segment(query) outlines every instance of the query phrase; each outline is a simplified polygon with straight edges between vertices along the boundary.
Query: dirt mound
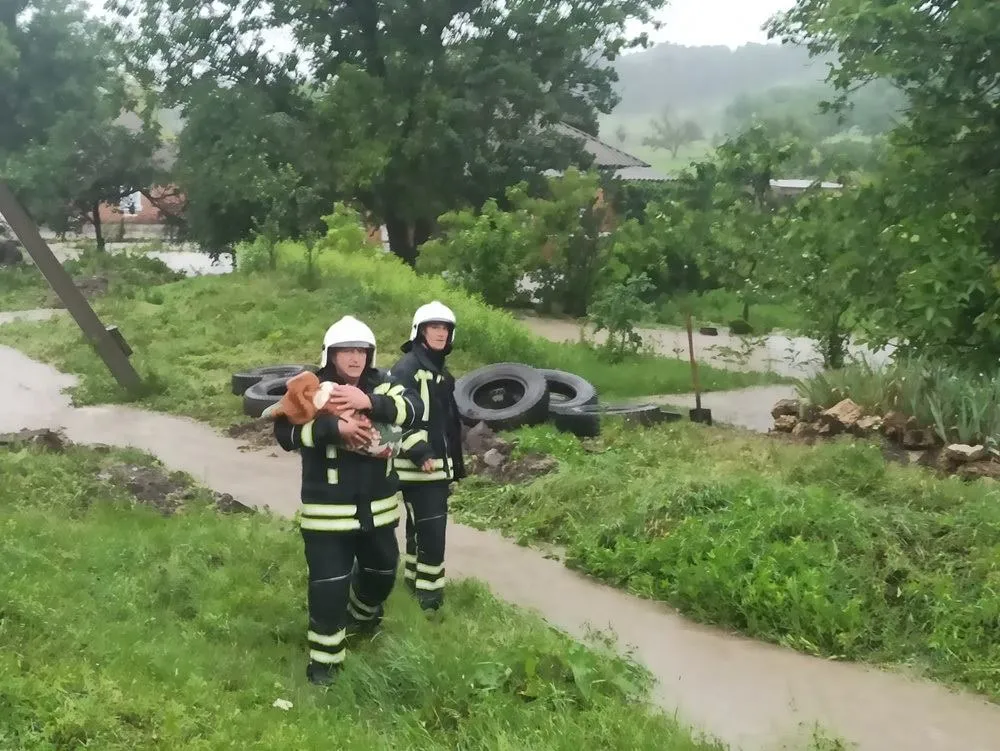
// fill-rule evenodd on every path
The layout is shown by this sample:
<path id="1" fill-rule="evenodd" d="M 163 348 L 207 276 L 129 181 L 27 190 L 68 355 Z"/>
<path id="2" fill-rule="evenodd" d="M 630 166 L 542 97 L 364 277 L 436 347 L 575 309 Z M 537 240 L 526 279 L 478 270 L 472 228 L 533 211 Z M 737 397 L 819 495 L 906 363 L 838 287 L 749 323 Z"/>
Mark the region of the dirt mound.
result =
<path id="1" fill-rule="evenodd" d="M 176 512 L 182 507 L 185 500 L 190 500 L 194 495 L 194 489 L 181 473 L 169 473 L 158 467 L 129 464 L 114 464 L 101 471 L 97 477 L 103 481 L 126 490 L 140 503 L 154 507 L 166 516 Z"/>
<path id="2" fill-rule="evenodd" d="M 108 276 L 87 276 L 73 279 L 75 285 L 89 301 L 107 294 L 110 284 Z M 51 308 L 60 309 L 64 307 L 63 301 L 53 291 L 49 296 L 46 306 Z"/>
<path id="3" fill-rule="evenodd" d="M 252 421 L 233 424 L 226 429 L 226 433 L 229 437 L 246 442 L 240 449 L 273 448 L 276 444 L 273 431 L 273 422 L 266 419 L 257 419 Z"/>
<path id="4" fill-rule="evenodd" d="M 0 434 L 0 446 L 31 445 L 50 451 L 61 452 L 73 443 L 60 431 L 53 431 L 49 429 L 31 430 L 24 429 L 15 433 Z"/>
<path id="5" fill-rule="evenodd" d="M 463 430 L 463 446 L 467 471 L 471 474 L 482 475 L 502 484 L 511 484 L 524 483 L 554 471 L 558 468 L 558 462 L 552 457 L 534 453 L 512 459 L 514 444 L 498 437 L 485 423 L 478 423 L 476 426 Z"/>

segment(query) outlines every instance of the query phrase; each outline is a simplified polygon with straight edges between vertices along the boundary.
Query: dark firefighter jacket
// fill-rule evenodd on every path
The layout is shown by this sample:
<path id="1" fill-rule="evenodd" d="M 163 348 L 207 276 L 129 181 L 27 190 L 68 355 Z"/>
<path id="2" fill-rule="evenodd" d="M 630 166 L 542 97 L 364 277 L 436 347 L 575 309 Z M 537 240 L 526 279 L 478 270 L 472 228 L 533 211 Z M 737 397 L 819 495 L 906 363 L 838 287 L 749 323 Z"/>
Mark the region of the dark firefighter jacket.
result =
<path id="1" fill-rule="evenodd" d="M 397 524 L 401 514 L 398 499 L 399 481 L 391 459 L 382 459 L 347 450 L 340 439 L 337 418 L 330 415 L 321 415 L 305 425 L 293 425 L 282 417 L 275 421 L 274 432 L 279 445 L 286 451 L 300 451 L 302 471 L 301 494 L 302 508 L 301 529 L 314 531 L 347 532 Z M 358 386 L 371 397 L 372 407 L 368 412 L 373 422 L 394 424 L 405 430 L 411 427 L 422 408 L 418 395 L 381 371 L 370 368 L 363 373 Z"/>
<path id="2" fill-rule="evenodd" d="M 414 344 L 390 370 L 393 380 L 418 394 L 423 407 L 412 427 L 405 432 L 400 454 L 393 462 L 403 485 L 420 482 L 446 482 L 461 480 L 466 475 L 462 451 L 460 419 L 454 397 L 455 380 L 443 363 L 436 364 L 423 343 L 419 342 Z M 420 469 L 428 458 L 434 462 L 433 472 L 425 473 Z"/>

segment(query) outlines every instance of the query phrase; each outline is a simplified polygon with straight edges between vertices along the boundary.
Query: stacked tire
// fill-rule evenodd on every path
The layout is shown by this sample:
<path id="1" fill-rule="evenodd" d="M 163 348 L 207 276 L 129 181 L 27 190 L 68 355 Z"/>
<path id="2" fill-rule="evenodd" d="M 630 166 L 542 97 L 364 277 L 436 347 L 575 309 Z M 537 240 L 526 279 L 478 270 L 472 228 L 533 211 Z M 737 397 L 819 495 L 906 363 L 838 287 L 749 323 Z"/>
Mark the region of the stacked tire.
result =
<path id="1" fill-rule="evenodd" d="M 259 367 L 231 374 L 231 390 L 233 394 L 242 397 L 244 415 L 258 419 L 267 407 L 279 401 L 286 392 L 287 381 L 294 376 L 305 371 L 317 372 L 317 367 L 310 364 L 278 364 Z"/>
<path id="2" fill-rule="evenodd" d="M 621 405 L 600 405 L 596 388 L 582 377 L 566 371 L 534 368 L 525 364 L 505 362 L 486 366 L 467 374 L 456 381 L 455 398 L 462 420 L 469 425 L 484 422 L 494 430 L 507 430 L 550 422 L 559 430 L 581 437 L 597 437 L 600 433 L 600 419 L 602 415 L 618 415 L 641 425 L 651 425 L 676 417 L 651 404 Z"/>
<path id="3" fill-rule="evenodd" d="M 456 380 L 455 397 L 461 419 L 470 426 L 483 422 L 494 430 L 508 430 L 551 422 L 558 430 L 582 437 L 600 436 L 601 416 L 621 416 L 631 423 L 644 426 L 681 418 L 678 414 L 666 412 L 654 404 L 600 404 L 596 388 L 582 377 L 566 371 L 536 368 L 521 363 L 503 362 L 482 367 Z M 286 392 L 288 379 L 304 371 L 316 372 L 316 366 L 305 364 L 281 364 L 260 367 L 232 374 L 231 393 L 242 397 L 244 415 L 258 419 L 268 407 L 278 402 Z"/>

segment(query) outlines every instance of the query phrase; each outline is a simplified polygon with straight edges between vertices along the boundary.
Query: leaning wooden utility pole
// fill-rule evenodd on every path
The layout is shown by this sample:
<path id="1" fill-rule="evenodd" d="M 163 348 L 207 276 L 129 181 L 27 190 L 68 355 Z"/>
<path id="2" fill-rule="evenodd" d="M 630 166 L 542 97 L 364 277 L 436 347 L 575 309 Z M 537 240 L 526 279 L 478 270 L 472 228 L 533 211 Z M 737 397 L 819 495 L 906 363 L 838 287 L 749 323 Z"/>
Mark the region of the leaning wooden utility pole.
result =
<path id="1" fill-rule="evenodd" d="M 119 384 L 130 393 L 139 393 L 143 383 L 129 360 L 130 349 L 116 327 L 105 327 L 97 315 L 42 237 L 35 223 L 27 214 L 7 184 L 0 179 L 0 212 L 47 281 L 89 339 Z"/>

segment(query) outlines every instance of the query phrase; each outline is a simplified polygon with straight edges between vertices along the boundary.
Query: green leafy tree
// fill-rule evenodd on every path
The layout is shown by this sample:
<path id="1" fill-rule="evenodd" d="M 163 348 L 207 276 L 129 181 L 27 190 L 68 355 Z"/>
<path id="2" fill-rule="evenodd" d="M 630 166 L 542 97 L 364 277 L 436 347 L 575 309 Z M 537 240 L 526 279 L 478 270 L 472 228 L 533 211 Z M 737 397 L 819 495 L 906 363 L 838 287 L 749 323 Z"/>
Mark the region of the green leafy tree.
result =
<path id="1" fill-rule="evenodd" d="M 900 0 L 866 4 L 855 0 L 802 0 L 770 24 L 770 34 L 807 45 L 813 55 L 838 56 L 828 78 L 840 93 L 839 106 L 856 88 L 876 79 L 889 81 L 907 98 L 906 117 L 889 135 L 884 162 L 874 183 L 878 197 L 869 208 L 885 228 L 871 252 L 885 263 L 870 275 L 883 283 L 872 287 L 866 303 L 876 339 L 899 338 L 909 347 L 920 346 L 942 357 L 962 357 L 995 369 L 1000 350 L 1000 288 L 993 281 L 1000 277 L 1000 221 L 995 198 L 1000 192 L 1000 105 L 995 86 L 1000 76 L 1000 5 L 986 0 L 914 3 Z"/>
<path id="2" fill-rule="evenodd" d="M 643 139 L 643 143 L 651 148 L 667 150 L 676 158 L 678 151 L 684 146 L 702 139 L 703 133 L 698 123 L 690 119 L 677 119 L 668 108 L 661 113 L 660 117 L 649 124 L 653 134 Z"/>
<path id="3" fill-rule="evenodd" d="M 487 304 L 502 307 L 514 304 L 519 298 L 518 285 L 524 275 L 534 236 L 530 229 L 530 218 L 523 212 L 501 210 L 497 202 L 491 199 L 485 203 L 479 212 L 467 209 L 450 212 L 439 218 L 443 235 L 424 244 L 416 269 L 422 273 L 443 274 L 469 291 L 479 295 Z"/>
<path id="4" fill-rule="evenodd" d="M 98 206 L 105 202 L 115 204 L 124 196 L 150 188 L 161 168 L 155 157 L 160 142 L 158 131 L 119 72 L 107 27 L 86 15 L 78 4 L 49 0 L 19 0 L 0 9 L 0 100 L 8 113 L 0 124 L 0 168 L 35 219 L 58 231 L 76 228 L 84 221 L 93 222 L 99 249 L 105 246 Z M 53 65 L 53 51 L 58 49 L 58 64 Z M 131 124 L 122 118 L 131 113 Z"/>
<path id="5" fill-rule="evenodd" d="M 643 344 L 641 335 L 635 330 L 635 325 L 645 318 L 652 317 L 653 306 L 644 300 L 655 287 L 643 272 L 625 280 L 608 285 L 594 301 L 587 316 L 595 326 L 595 332 L 607 331 L 607 337 L 604 348 L 606 355 L 611 362 L 620 362 L 630 355 L 638 353 Z"/>
<path id="6" fill-rule="evenodd" d="M 529 264 L 530 277 L 538 286 L 538 292 L 546 309 L 556 307 L 569 315 L 584 316 L 595 294 L 608 279 L 607 275 L 614 248 L 613 234 L 608 232 L 611 228 L 612 208 L 602 197 L 602 184 L 598 174 L 571 168 L 562 176 L 549 178 L 547 192 L 541 197 L 530 196 L 521 187 L 510 191 L 508 197 L 512 204 L 530 217 L 536 252 Z"/>
<path id="7" fill-rule="evenodd" d="M 783 208 L 774 221 L 774 249 L 767 272 L 772 286 L 781 290 L 796 306 L 804 323 L 801 333 L 820 342 L 825 367 L 839 368 L 844 367 L 847 343 L 855 326 L 860 301 L 871 283 L 866 268 L 873 262 L 868 251 L 872 246 L 871 225 L 859 216 L 869 194 L 832 195 L 816 189 Z"/>
<path id="8" fill-rule="evenodd" d="M 386 225 L 392 251 L 413 264 L 419 246 L 431 236 L 434 218 L 456 208 L 481 205 L 487 198 L 502 195 L 504 187 L 526 179 L 539 186 L 544 169 L 563 169 L 582 156 L 581 144 L 546 127 L 561 119 L 594 132 L 597 112 L 609 113 L 617 100 L 613 87 L 617 75 L 609 64 L 626 49 L 645 43 L 645 36 L 628 39 L 625 26 L 649 22 L 665 0 L 598 0 L 569 4 L 556 0 L 428 0 L 419 4 L 397 0 L 262 3 L 257 0 L 224 0 L 208 5 L 200 0 L 139 0 L 135 2 L 112 1 L 122 19 L 121 35 L 144 82 L 162 89 L 165 103 L 190 106 L 203 83 L 267 91 L 273 112 L 305 111 L 312 144 L 335 132 L 327 118 L 335 113 L 305 106 L 313 91 L 328 92 L 346 77 L 364 81 L 367 95 L 352 99 L 352 110 L 365 125 L 349 133 L 355 144 L 376 139 L 385 162 L 346 188 L 342 184 L 316 187 L 322 195 L 340 193 L 360 200 L 366 210 Z M 287 29 L 294 40 L 294 52 L 263 55 L 267 31 Z"/>
<path id="9" fill-rule="evenodd" d="M 777 177 L 782 167 L 802 152 L 803 145 L 796 140 L 774 141 L 763 126 L 757 125 L 743 133 L 726 141 L 717 149 L 713 160 L 696 165 L 691 191 L 690 205 L 701 214 L 697 222 L 703 243 L 698 256 L 699 267 L 721 286 L 738 294 L 743 301 L 742 319 L 748 322 L 751 305 L 767 297 L 766 272 L 774 246 L 774 220 L 780 204 L 772 189 L 771 181 Z"/>

